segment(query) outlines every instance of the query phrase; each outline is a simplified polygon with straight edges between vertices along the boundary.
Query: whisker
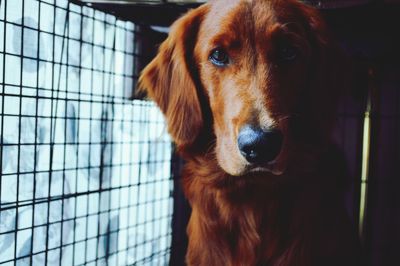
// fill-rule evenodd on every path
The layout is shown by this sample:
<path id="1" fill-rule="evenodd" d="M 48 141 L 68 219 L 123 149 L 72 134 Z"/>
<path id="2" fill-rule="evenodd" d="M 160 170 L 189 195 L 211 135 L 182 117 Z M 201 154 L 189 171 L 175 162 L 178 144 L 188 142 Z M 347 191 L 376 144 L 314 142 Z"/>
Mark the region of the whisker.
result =
<path id="1" fill-rule="evenodd" d="M 207 155 L 205 156 L 208 156 L 212 154 L 213 156 L 217 156 L 215 154 L 215 148 L 214 150 L 216 143 L 216 139 L 214 139 L 209 145 L 209 147 L 207 149 L 205 154 Z"/>
<path id="2" fill-rule="evenodd" d="M 289 115 L 288 115 L 280 117 L 278 119 L 279 122 L 291 119 L 300 117 L 300 114 L 295 114 L 297 113 Z"/>

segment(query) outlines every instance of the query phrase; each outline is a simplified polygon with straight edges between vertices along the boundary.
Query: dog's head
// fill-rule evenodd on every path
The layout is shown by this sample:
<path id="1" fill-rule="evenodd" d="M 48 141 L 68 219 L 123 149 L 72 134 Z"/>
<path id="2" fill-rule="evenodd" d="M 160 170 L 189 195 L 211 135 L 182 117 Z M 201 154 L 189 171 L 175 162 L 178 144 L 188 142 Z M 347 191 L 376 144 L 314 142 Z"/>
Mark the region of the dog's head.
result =
<path id="1" fill-rule="evenodd" d="M 317 11 L 295 0 L 215 0 L 189 12 L 174 24 L 166 41 L 162 44 L 156 57 L 144 70 L 140 78 L 140 85 L 159 106 L 167 119 L 169 132 L 180 149 L 187 150 L 199 145 L 199 140 L 204 132 L 212 132 L 215 142 L 213 147 L 219 166 L 232 176 L 240 176 L 250 172 L 269 172 L 277 175 L 282 174 L 291 162 L 294 155 L 303 149 L 310 151 L 325 140 L 330 129 L 334 99 L 338 89 L 334 69 L 335 52 L 326 32 L 325 26 Z M 210 120 L 213 128 L 205 128 Z"/>

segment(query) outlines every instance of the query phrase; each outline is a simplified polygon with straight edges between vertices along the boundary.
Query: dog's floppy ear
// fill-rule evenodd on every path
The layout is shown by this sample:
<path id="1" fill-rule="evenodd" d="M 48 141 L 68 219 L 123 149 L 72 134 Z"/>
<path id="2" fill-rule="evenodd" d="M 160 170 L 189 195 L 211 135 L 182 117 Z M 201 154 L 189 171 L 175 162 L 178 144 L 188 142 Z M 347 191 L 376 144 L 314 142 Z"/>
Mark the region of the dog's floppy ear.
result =
<path id="1" fill-rule="evenodd" d="M 193 56 L 193 52 L 199 28 L 206 11 L 206 7 L 202 6 L 189 12 L 174 23 L 171 28 L 168 38 L 161 44 L 157 55 L 149 65 L 143 70 L 139 80 L 139 88 L 146 91 L 150 97 L 157 103 L 167 120 L 168 130 L 178 147 L 183 147 L 194 142 L 200 131 L 203 125 L 203 121 L 202 112 L 197 89 L 198 84 L 194 78 L 196 74 L 196 67 Z"/>

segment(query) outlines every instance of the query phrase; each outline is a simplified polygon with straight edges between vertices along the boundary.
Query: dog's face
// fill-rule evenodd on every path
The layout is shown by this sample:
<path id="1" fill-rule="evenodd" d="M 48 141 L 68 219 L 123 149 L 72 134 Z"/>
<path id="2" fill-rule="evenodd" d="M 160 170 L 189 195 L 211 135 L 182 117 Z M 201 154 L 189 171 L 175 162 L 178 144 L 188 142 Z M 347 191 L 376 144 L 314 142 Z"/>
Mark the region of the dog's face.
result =
<path id="1" fill-rule="evenodd" d="M 316 11 L 295 1 L 279 0 L 260 1 L 238 0 L 217 0 L 209 3 L 189 13 L 176 22 L 168 38 L 163 44 L 157 57 L 143 72 L 140 82 L 158 104 L 166 116 L 170 133 L 180 147 L 185 148 L 195 145 L 201 131 L 204 132 L 205 108 L 211 110 L 215 140 L 215 155 L 221 168 L 230 175 L 239 176 L 252 172 L 268 172 L 278 175 L 283 173 L 296 149 L 304 142 L 321 137 L 327 113 L 330 109 L 330 87 L 320 81 L 330 82 L 325 73 L 327 42 L 324 26 Z"/>

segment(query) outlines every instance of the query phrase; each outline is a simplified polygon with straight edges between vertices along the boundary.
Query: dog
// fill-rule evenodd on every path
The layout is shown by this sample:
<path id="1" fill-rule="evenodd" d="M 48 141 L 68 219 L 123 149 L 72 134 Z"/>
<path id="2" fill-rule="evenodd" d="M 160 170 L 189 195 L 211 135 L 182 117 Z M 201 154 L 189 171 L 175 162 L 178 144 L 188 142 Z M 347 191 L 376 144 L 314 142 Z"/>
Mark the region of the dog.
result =
<path id="1" fill-rule="evenodd" d="M 182 175 L 184 192 L 192 208 L 187 231 L 189 241 L 186 261 L 187 265 L 226 266 L 253 265 L 338 266 L 358 264 L 358 241 L 344 207 L 345 167 L 340 155 L 334 147 L 331 134 L 334 123 L 335 106 L 342 87 L 340 51 L 332 39 L 319 12 L 313 8 L 295 0 L 214 0 L 190 11 L 174 23 L 166 40 L 162 43 L 156 56 L 144 69 L 139 79 L 139 85 L 159 107 L 165 116 L 168 129 L 180 154 L 186 162 Z"/>

